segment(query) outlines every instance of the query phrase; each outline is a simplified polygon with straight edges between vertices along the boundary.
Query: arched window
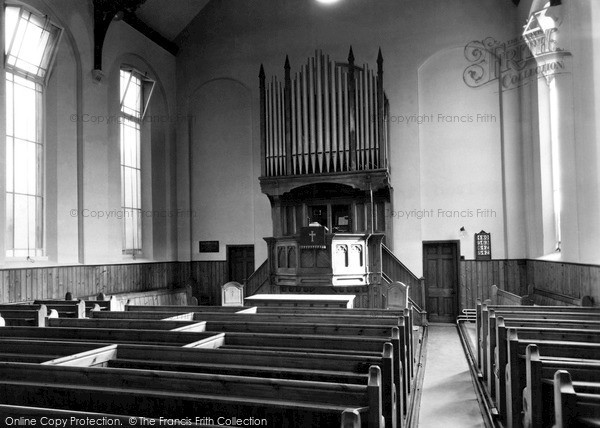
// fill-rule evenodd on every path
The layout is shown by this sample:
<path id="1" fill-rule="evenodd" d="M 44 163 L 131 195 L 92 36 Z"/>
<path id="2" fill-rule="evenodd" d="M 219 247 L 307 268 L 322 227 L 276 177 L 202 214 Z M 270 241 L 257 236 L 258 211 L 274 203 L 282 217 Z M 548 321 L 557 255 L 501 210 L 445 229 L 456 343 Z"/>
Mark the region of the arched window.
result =
<path id="1" fill-rule="evenodd" d="M 120 122 L 121 170 L 121 205 L 123 212 L 122 248 L 123 254 L 130 254 L 134 256 L 142 253 L 142 219 L 143 215 L 142 198 L 142 163 L 141 156 L 142 124 L 155 82 L 147 78 L 141 73 L 132 68 L 121 68 L 120 73 L 120 108 L 121 118 Z"/>
<path id="2" fill-rule="evenodd" d="M 45 87 L 62 30 L 45 17 L 19 6 L 6 6 L 5 11 L 5 58 L 6 110 L 6 257 L 31 257 L 44 255 L 44 158 L 45 160 L 43 127 L 44 112 L 42 107 Z"/>

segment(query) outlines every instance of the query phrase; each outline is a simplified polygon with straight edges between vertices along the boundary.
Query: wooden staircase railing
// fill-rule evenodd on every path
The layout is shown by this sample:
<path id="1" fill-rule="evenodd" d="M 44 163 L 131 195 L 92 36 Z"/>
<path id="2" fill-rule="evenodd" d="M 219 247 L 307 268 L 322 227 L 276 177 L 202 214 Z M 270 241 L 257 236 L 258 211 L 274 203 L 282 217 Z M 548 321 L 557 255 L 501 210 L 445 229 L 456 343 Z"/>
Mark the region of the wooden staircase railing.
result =
<path id="1" fill-rule="evenodd" d="M 256 294 L 260 290 L 262 286 L 270 282 L 270 273 L 269 264 L 267 259 L 253 272 L 247 280 L 245 286 L 245 295 L 250 296 Z"/>
<path id="2" fill-rule="evenodd" d="M 419 278 L 413 273 L 393 254 L 389 248 L 382 244 L 382 268 L 383 278 L 390 282 L 399 281 L 409 286 L 409 296 L 412 303 L 415 308 L 423 312 L 426 310 L 423 279 Z"/>

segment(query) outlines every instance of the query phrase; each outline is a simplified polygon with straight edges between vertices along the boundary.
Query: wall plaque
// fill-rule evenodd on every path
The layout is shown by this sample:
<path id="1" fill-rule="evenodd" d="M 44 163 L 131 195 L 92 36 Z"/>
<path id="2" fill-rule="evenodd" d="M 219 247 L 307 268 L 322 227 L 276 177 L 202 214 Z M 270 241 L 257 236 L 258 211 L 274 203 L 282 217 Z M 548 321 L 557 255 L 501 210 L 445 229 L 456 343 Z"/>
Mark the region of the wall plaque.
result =
<path id="1" fill-rule="evenodd" d="M 491 234 L 486 232 L 482 230 L 481 232 L 475 234 L 474 238 L 475 240 L 475 252 L 476 260 L 491 260 Z"/>
<path id="2" fill-rule="evenodd" d="M 202 253 L 206 253 L 219 252 L 219 241 L 199 241 L 199 252 Z"/>

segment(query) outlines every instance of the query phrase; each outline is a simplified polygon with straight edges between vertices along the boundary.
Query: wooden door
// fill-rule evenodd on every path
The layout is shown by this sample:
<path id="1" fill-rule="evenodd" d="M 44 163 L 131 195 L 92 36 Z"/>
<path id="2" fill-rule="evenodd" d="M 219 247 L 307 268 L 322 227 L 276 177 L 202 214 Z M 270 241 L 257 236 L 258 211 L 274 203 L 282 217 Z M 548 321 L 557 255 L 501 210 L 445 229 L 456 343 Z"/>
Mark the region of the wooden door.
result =
<path id="1" fill-rule="evenodd" d="M 423 248 L 425 285 L 427 294 L 427 304 L 426 306 L 429 320 L 433 322 L 455 322 L 457 317 L 458 273 L 458 256 L 459 252 L 458 243 L 453 241 L 442 241 L 444 242 L 425 243 Z"/>
<path id="2" fill-rule="evenodd" d="M 254 246 L 228 246 L 227 249 L 228 271 L 228 281 L 236 281 L 243 285 L 254 271 Z"/>

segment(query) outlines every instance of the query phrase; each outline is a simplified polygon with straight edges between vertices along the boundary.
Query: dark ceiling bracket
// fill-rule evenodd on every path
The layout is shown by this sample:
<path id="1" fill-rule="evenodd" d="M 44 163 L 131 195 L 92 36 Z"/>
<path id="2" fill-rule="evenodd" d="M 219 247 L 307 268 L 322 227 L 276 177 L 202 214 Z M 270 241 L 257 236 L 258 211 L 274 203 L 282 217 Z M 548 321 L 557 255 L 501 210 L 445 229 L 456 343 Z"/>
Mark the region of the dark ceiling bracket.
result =
<path id="1" fill-rule="evenodd" d="M 133 28 L 141 33 L 149 39 L 176 57 L 179 49 L 177 45 L 166 38 L 159 33 L 137 17 L 134 12 L 130 12 L 125 14 L 123 20 Z"/>
<path id="2" fill-rule="evenodd" d="M 562 4 L 562 0 L 550 0 L 550 7 L 555 6 L 557 6 Z M 512 0 L 515 6 L 518 6 L 520 2 L 520 0 Z"/>
<path id="3" fill-rule="evenodd" d="M 133 14 L 136 9 L 143 4 L 146 0 L 93 0 L 94 12 L 94 66 L 93 75 L 96 80 L 100 80 L 102 76 L 102 56 L 103 46 L 106 34 L 111 23 L 116 16 L 122 18 L 128 14 Z"/>

